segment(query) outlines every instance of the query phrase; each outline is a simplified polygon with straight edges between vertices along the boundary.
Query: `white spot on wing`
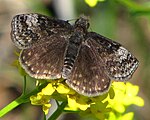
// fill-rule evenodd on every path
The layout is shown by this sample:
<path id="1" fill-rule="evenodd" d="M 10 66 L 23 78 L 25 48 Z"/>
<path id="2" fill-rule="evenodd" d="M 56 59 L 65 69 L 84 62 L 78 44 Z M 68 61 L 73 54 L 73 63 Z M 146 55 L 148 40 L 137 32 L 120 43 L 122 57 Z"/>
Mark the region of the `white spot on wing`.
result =
<path id="1" fill-rule="evenodd" d="M 28 64 L 28 61 L 25 61 L 25 64 Z"/>
<path id="2" fill-rule="evenodd" d="M 99 77 L 98 75 L 95 76 L 97 80 Z"/>
<path id="3" fill-rule="evenodd" d="M 79 78 L 83 77 L 82 76 L 82 74 L 79 74 Z"/>
<path id="4" fill-rule="evenodd" d="M 57 78 L 61 78 L 61 75 L 59 74 L 56 75 Z"/>
<path id="5" fill-rule="evenodd" d="M 90 93 L 92 90 L 90 87 L 89 89 Z"/>
<path id="6" fill-rule="evenodd" d="M 44 72 L 44 74 L 48 73 L 48 70 L 44 70 L 43 74 Z"/>
<path id="7" fill-rule="evenodd" d="M 24 61 L 25 57 L 25 56 L 23 56 L 22 58 Z"/>
<path id="8" fill-rule="evenodd" d="M 85 90 L 85 86 L 83 86 L 83 90 Z"/>
<path id="9" fill-rule="evenodd" d="M 34 69 L 32 66 L 31 70 L 33 71 Z"/>
<path id="10" fill-rule="evenodd" d="M 28 62 L 27 66 L 31 66 L 30 62 L 29 64 Z"/>
<path id="11" fill-rule="evenodd" d="M 51 74 L 51 71 L 49 71 L 48 74 Z"/>
<path id="12" fill-rule="evenodd" d="M 107 88 L 107 85 L 105 85 L 104 88 Z"/>
<path id="13" fill-rule="evenodd" d="M 98 90 L 102 90 L 101 87 L 98 87 Z"/>
<path id="14" fill-rule="evenodd" d="M 103 82 L 106 80 L 102 79 L 102 83 Z"/>
<path id="15" fill-rule="evenodd" d="M 36 73 L 37 73 L 38 75 L 39 71 L 38 69 Z"/>
<path id="16" fill-rule="evenodd" d="M 81 84 L 80 83 L 79 80 L 76 84 L 77 85 Z"/>

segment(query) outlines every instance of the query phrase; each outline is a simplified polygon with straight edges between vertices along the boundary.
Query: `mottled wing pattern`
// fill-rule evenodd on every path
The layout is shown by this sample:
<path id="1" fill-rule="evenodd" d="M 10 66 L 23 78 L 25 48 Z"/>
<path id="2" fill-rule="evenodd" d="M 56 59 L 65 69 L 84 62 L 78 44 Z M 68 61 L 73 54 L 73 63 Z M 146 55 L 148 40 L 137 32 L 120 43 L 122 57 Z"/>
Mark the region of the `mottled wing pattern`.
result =
<path id="1" fill-rule="evenodd" d="M 86 96 L 90 96 L 90 97 L 99 95 L 104 93 L 108 91 L 111 83 L 111 81 L 107 75 L 107 74 L 104 73 L 104 68 L 105 67 L 101 66 L 101 61 L 97 55 L 98 55 L 98 53 L 95 48 L 95 46 L 90 46 L 90 47 L 84 44 L 83 44 L 81 48 L 78 56 L 74 65 L 71 75 L 66 81 L 66 82 L 68 85 L 79 93 Z"/>
<path id="2" fill-rule="evenodd" d="M 111 40 L 105 37 L 93 32 L 89 32 L 91 33 L 88 33 L 87 38 L 91 39 L 91 42 L 92 40 L 94 44 L 95 42 L 95 49 L 96 47 L 98 52 L 100 59 L 101 57 L 102 63 L 105 69 L 105 73 L 109 75 L 111 79 L 117 80 L 119 81 L 123 81 L 128 79 L 131 78 L 133 73 L 134 73 L 138 66 L 138 61 L 128 50 L 118 43 Z"/>
<path id="3" fill-rule="evenodd" d="M 67 43 L 64 38 L 59 35 L 54 35 L 45 39 L 49 40 L 49 41 L 42 44 L 37 45 L 39 46 L 34 46 L 30 48 L 26 49 L 23 50 L 20 56 L 19 60 L 22 66 L 30 76 L 39 79 L 56 79 L 61 78 L 61 71 L 63 66 L 64 54 L 66 47 Z"/>
<path id="4" fill-rule="evenodd" d="M 65 21 L 57 19 L 50 18 L 46 16 L 34 13 L 29 13 L 31 14 L 24 14 L 16 15 L 13 19 L 11 23 L 12 30 L 11 32 L 11 36 L 12 40 L 18 48 L 23 49 L 29 48 L 34 45 L 43 43 L 44 42 L 48 40 L 43 38 L 47 38 L 47 37 L 57 33 L 62 33 L 62 35 L 67 35 L 66 32 L 66 30 L 68 34 L 68 28 L 71 32 L 72 26 L 66 21 Z"/>

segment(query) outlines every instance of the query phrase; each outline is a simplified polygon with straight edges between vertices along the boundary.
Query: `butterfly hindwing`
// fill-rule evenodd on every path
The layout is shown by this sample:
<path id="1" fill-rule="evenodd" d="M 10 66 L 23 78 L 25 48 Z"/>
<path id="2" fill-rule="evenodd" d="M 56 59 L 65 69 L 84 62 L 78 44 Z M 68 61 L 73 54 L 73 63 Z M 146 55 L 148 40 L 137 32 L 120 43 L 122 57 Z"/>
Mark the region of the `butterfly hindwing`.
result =
<path id="1" fill-rule="evenodd" d="M 108 76 L 104 73 L 104 69 L 102 65 L 101 67 L 101 61 L 97 55 L 97 52 L 93 45 L 89 47 L 83 44 L 81 48 L 78 56 L 73 68 L 71 76 L 66 80 L 66 83 L 72 88 L 77 91 L 77 92 L 86 96 L 90 96 L 90 97 L 99 95 L 104 93 L 108 91 L 111 83 L 111 81 Z"/>
<path id="2" fill-rule="evenodd" d="M 58 35 L 53 35 L 53 36 L 46 38 L 48 39 L 52 42 L 46 42 L 37 46 L 32 47 L 27 49 L 25 49 L 22 51 L 19 59 L 22 66 L 30 76 L 31 76 L 38 79 L 56 79 L 61 78 L 61 72 L 63 65 L 64 53 L 67 45 L 67 41 L 62 37 Z"/>

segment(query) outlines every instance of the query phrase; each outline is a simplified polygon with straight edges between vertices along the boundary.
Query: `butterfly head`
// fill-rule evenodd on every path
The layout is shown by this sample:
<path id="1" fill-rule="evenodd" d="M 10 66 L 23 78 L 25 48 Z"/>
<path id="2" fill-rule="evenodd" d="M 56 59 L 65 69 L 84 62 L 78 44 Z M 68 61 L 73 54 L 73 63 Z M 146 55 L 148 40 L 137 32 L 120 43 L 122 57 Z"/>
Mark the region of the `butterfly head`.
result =
<path id="1" fill-rule="evenodd" d="M 81 17 L 80 15 L 80 18 L 76 20 L 75 25 L 75 27 L 79 27 L 85 29 L 83 30 L 87 30 L 88 29 L 90 24 L 89 23 L 89 18 L 86 16 L 82 15 Z"/>

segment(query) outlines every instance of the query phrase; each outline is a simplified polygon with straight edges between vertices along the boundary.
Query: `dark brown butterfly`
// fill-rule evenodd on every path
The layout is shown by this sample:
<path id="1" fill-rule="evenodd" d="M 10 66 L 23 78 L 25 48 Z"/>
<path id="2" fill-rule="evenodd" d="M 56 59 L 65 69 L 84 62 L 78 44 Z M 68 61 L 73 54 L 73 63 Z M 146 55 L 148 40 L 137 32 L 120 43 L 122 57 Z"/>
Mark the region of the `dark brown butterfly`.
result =
<path id="1" fill-rule="evenodd" d="M 64 78 L 67 84 L 73 89 L 79 93 L 86 96 L 97 96 L 107 92 L 111 84 L 111 79 L 119 81 L 124 81 L 130 78 L 137 68 L 138 66 L 138 60 L 125 48 L 120 44 L 109 39 L 94 32 L 88 32 L 89 22 L 88 18 L 86 16 L 82 16 L 76 20 L 74 25 L 72 25 L 67 21 L 56 19 L 50 18 L 46 16 L 38 14 L 32 13 L 30 14 L 23 14 L 15 16 L 12 21 L 11 26 L 12 27 L 11 36 L 13 42 L 18 48 L 23 49 L 20 55 L 19 60 L 22 66 L 28 74 L 32 77 L 39 79 L 55 79 Z"/>

